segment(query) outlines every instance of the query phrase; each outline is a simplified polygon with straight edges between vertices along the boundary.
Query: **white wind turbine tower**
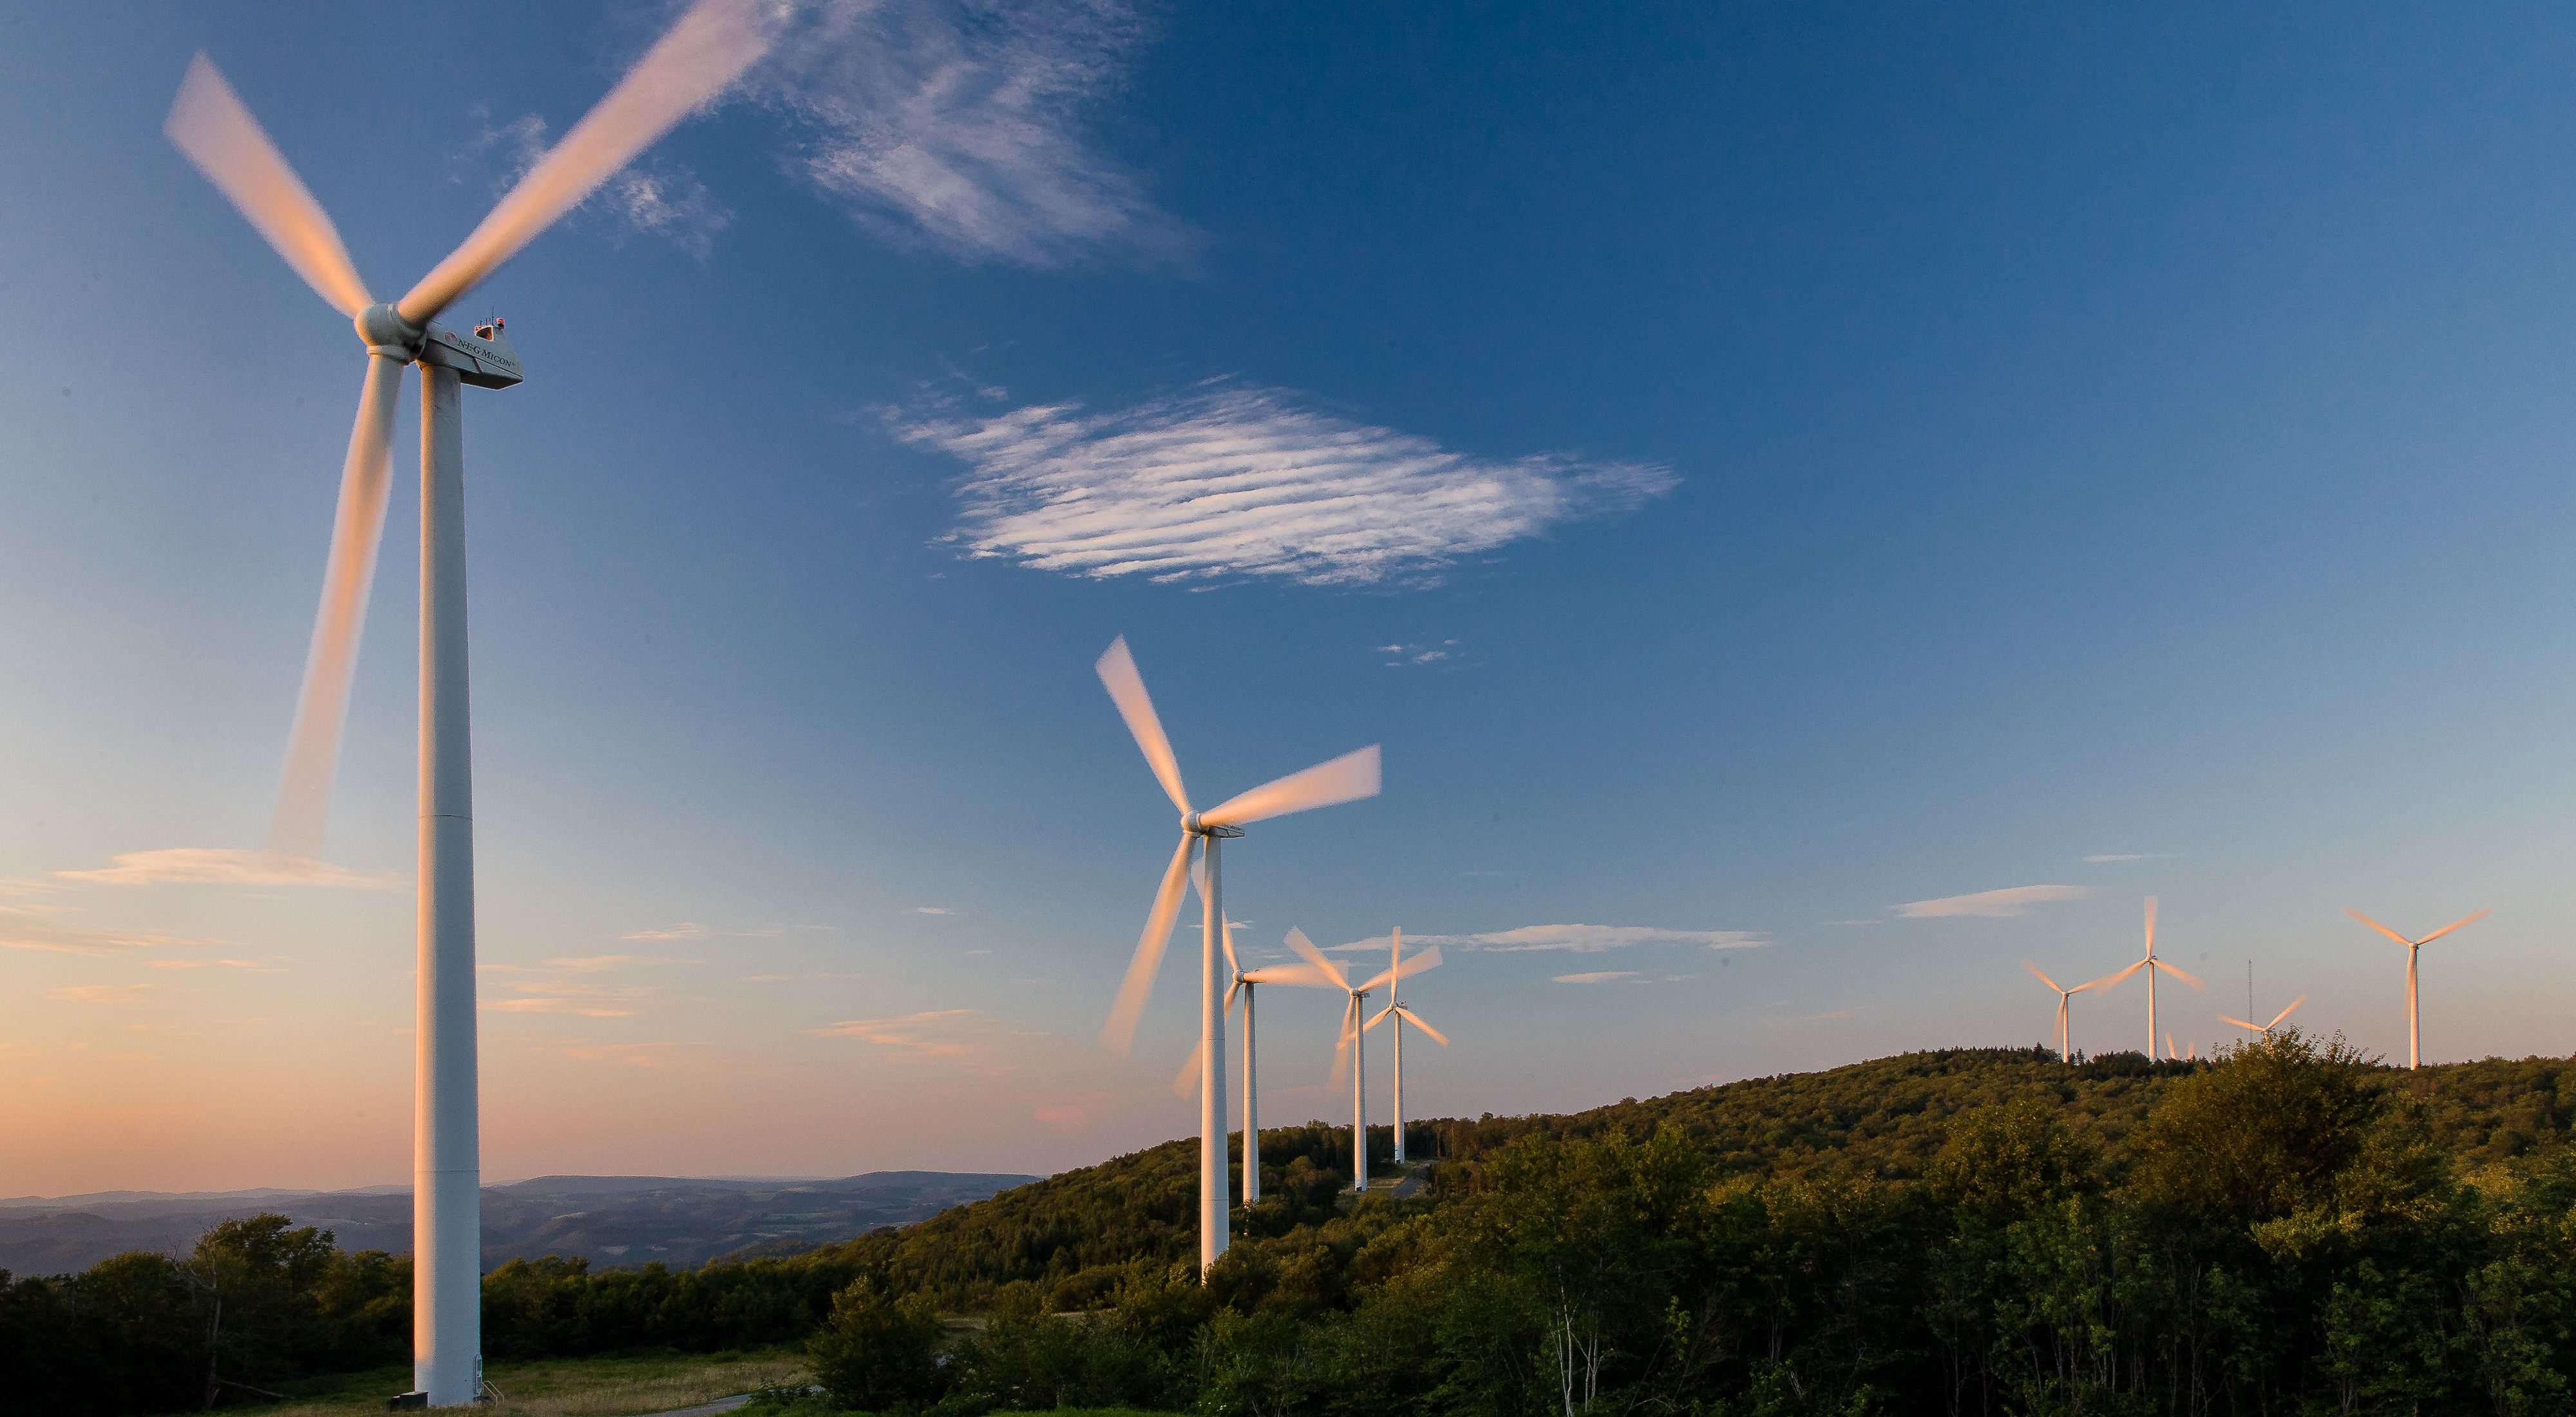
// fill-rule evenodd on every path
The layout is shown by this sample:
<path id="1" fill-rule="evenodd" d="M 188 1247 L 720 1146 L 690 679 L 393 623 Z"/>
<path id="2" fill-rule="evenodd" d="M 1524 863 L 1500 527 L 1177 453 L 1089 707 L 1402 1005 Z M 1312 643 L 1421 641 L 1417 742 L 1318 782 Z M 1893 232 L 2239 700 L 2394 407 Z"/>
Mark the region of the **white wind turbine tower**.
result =
<path id="1" fill-rule="evenodd" d="M 512 189 L 461 244 L 396 302 L 377 302 L 359 275 L 334 225 L 227 83 L 201 53 L 193 59 L 164 126 L 167 136 L 320 295 L 353 321 L 368 354 L 357 414 L 346 454 L 320 612 L 313 632 L 268 849 L 281 857 L 317 857 L 364 614 L 390 491 L 389 454 L 398 385 L 405 366 L 418 363 L 423 376 L 414 1249 L 414 1384 L 432 1406 L 466 1405 L 481 1394 L 479 1141 L 460 383 L 497 389 L 521 383 L 522 369 L 496 321 L 467 336 L 433 323 L 438 315 L 684 117 L 728 86 L 769 44 L 753 0 L 701 0 Z"/>
<path id="2" fill-rule="evenodd" d="M 1402 1050 L 1403 1024 L 1410 1022 L 1443 1048 L 1449 1046 L 1449 1039 L 1400 1002 L 1400 982 L 1405 973 L 1401 953 L 1401 927 L 1394 929 L 1391 938 L 1391 966 L 1388 972 L 1389 1004 L 1364 1027 L 1371 1029 L 1386 1021 L 1391 1030 L 1393 1057 L 1392 1070 L 1393 1078 L 1391 1115 L 1394 1164 L 1401 1169 L 1407 1162 L 1402 1086 L 1403 1078 Z"/>
<path id="3" fill-rule="evenodd" d="M 2071 1064 L 2071 1019 L 2070 1002 L 2073 994 L 2111 986 L 2126 978 L 2135 968 L 2069 988 L 2061 986 L 2026 959 L 2022 964 L 2025 969 L 2060 997 L 2056 1017 L 2057 1039 L 2060 1045 L 2062 1063 Z"/>
<path id="4" fill-rule="evenodd" d="M 1371 1025 L 1364 1012 L 1365 998 L 1381 986 L 1391 986 L 1403 975 L 1417 974 L 1438 967 L 1442 960 L 1437 946 L 1354 987 L 1342 969 L 1313 945 L 1300 929 L 1292 929 L 1287 938 L 1288 945 L 1349 997 L 1337 1042 L 1334 1068 L 1328 1087 L 1340 1081 L 1346 1067 L 1352 1080 L 1354 1131 L 1354 1192 L 1365 1192 L 1367 1181 L 1367 1127 L 1365 1119 L 1365 1033 Z"/>
<path id="5" fill-rule="evenodd" d="M 2196 990 L 2203 989 L 2202 980 L 2155 955 L 2156 897 L 2150 896 L 2145 899 L 2145 952 L 2140 960 L 2114 975 L 2084 987 L 2091 988 L 2097 985 L 2107 990 L 2142 970 L 2147 972 L 2147 1011 L 2148 1043 L 2144 1054 L 2151 1062 L 2156 1058 L 2157 1022 L 2156 975 L 2160 970 Z"/>
<path id="6" fill-rule="evenodd" d="M 1200 1060 L 1201 1064 L 1200 1267 L 1203 1272 L 1227 1249 L 1229 1220 L 1223 987 L 1216 960 L 1223 934 L 1221 840 L 1240 836 L 1244 824 L 1376 795 L 1380 788 L 1380 750 L 1375 744 L 1249 790 L 1204 813 L 1191 808 L 1173 752 L 1122 635 L 1097 661 L 1095 668 L 1162 787 L 1181 814 L 1182 838 L 1163 877 L 1103 1035 L 1104 1043 L 1119 1054 L 1128 1050 L 1175 920 L 1194 852 L 1204 849 L 1204 863 Z"/>
<path id="7" fill-rule="evenodd" d="M 2418 1015 L 2418 953 L 2421 946 L 2487 916 L 2491 909 L 2483 908 L 2420 939 L 2411 940 L 2354 909 L 2346 907 L 2348 915 L 2407 948 L 2406 998 L 2410 1070 L 2420 1066 L 2420 1041 Z"/>
<path id="8" fill-rule="evenodd" d="M 1270 966 L 1245 972 L 1240 966 L 1232 940 L 1232 922 L 1228 921 L 1222 935 L 1224 951 L 1232 981 L 1225 997 L 1225 1009 L 1230 1010 L 1239 992 L 1243 1003 L 1243 1071 L 1242 1094 L 1244 1144 L 1241 1165 L 1241 1204 L 1248 1208 L 1260 1200 L 1259 1129 L 1257 1115 L 1257 1060 L 1255 1018 L 1256 987 L 1262 983 L 1314 987 L 1328 983 L 1311 965 Z M 1174 1094 L 1185 1096 L 1200 1081 L 1203 1043 L 1194 1049 L 1173 1081 Z M 1205 897 L 1204 867 L 1194 867 L 1193 876 Z"/>
<path id="9" fill-rule="evenodd" d="M 2283 1023 L 2289 1015 L 2304 1003 L 2307 996 L 2301 994 L 2267 1023 L 2257 1024 L 2247 1020 L 2226 1016 L 2220 1016 L 2221 1022 L 2240 1027 L 2268 1039 L 2271 1033 Z"/>

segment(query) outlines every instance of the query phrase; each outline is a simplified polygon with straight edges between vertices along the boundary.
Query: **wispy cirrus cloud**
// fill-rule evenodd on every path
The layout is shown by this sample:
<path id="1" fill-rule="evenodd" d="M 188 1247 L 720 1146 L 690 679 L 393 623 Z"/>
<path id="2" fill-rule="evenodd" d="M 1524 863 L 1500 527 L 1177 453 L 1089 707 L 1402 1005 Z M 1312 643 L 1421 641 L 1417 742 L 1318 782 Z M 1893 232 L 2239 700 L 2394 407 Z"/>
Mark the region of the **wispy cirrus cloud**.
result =
<path id="1" fill-rule="evenodd" d="M 774 1069 L 762 1066 L 743 1050 L 700 1041 L 605 1043 L 572 1041 L 538 1046 L 531 1051 L 579 1061 L 602 1063 L 655 1071 L 761 1076 L 773 1075 Z"/>
<path id="2" fill-rule="evenodd" d="M 1587 985 L 1608 983 L 1639 978 L 1638 973 L 1633 971 L 1595 971 L 1554 976 L 1552 982 L 1569 985 Z"/>
<path id="3" fill-rule="evenodd" d="M 549 958 L 543 961 L 544 965 L 561 972 L 578 974 L 597 973 L 621 968 L 701 964 L 705 961 L 678 957 L 623 954 L 608 954 L 594 956 Z"/>
<path id="4" fill-rule="evenodd" d="M 283 972 L 283 967 L 272 961 L 235 959 L 156 959 L 145 962 L 148 968 L 168 970 L 184 970 L 206 968 L 225 968 L 268 973 Z"/>
<path id="5" fill-rule="evenodd" d="M 704 940 L 719 938 L 778 938 L 786 933 L 784 929 L 777 927 L 749 930 L 717 930 L 696 922 L 681 922 L 670 926 L 639 930 L 621 934 L 620 940 L 639 942 L 670 942 Z"/>
<path id="6" fill-rule="evenodd" d="M 2034 905 L 2088 898 L 2095 893 L 2091 887 L 2073 885 L 2046 884 L 2005 888 L 1912 902 L 1891 907 L 1900 918 L 1985 917 L 2008 917 L 2026 914 Z"/>
<path id="7" fill-rule="evenodd" d="M 963 1008 L 919 1012 L 899 1017 L 842 1021 L 808 1030 L 812 1035 L 849 1038 L 884 1048 L 941 1058 L 964 1057 L 981 1051 L 983 1038 L 994 1029 L 996 1021 L 979 1009 Z"/>
<path id="8" fill-rule="evenodd" d="M 1509 952 L 1560 951 L 1578 953 L 1594 953 L 1643 944 L 1694 944 L 1715 950 L 1769 947 L 1771 942 L 1755 932 L 1724 930 L 1695 930 L 1654 927 L 1588 925 L 1576 923 L 1525 926 L 1510 930 L 1472 934 L 1406 934 L 1407 946 L 1439 945 L 1451 949 Z M 1370 953 L 1387 951 L 1391 942 L 1387 936 L 1332 946 L 1333 952 Z"/>
<path id="9" fill-rule="evenodd" d="M 648 154 L 609 178 L 575 210 L 604 217 L 619 234 L 629 231 L 662 238 L 703 261 L 711 254 L 714 237 L 731 223 L 732 213 L 715 199 L 687 166 Z M 460 169 L 480 169 L 496 197 L 526 175 L 553 144 L 547 121 L 534 113 L 496 124 L 487 105 L 468 109 L 479 129 L 457 161 Z M 466 180 L 466 171 L 459 170 L 457 180 Z"/>
<path id="10" fill-rule="evenodd" d="M 483 972 L 499 975 L 530 975 L 506 981 L 508 991 L 520 997 L 487 998 L 481 1006 L 491 1012 L 525 1014 L 555 1014 L 599 1018 L 636 1017 L 660 991 L 658 986 L 618 985 L 600 982 L 597 976 L 624 968 L 695 964 L 701 961 L 655 956 L 617 954 L 547 959 L 540 968 L 494 964 L 481 966 Z"/>
<path id="11" fill-rule="evenodd" d="M 318 860 L 258 850 L 211 848 L 171 848 L 118 854 L 107 867 L 54 872 L 57 878 L 88 884 L 121 885 L 194 884 L 251 885 L 306 885 L 332 888 L 387 889 L 402 884 L 398 878 L 369 875 Z"/>
<path id="12" fill-rule="evenodd" d="M 45 990 L 44 996 L 48 1001 L 108 1005 L 136 1002 L 159 990 L 163 986 L 147 983 L 99 984 L 58 987 Z"/>
<path id="13" fill-rule="evenodd" d="M 64 908 L 49 906 L 0 906 L 0 948 L 94 956 L 108 956 L 144 950 L 205 946 L 220 942 L 158 932 L 86 928 L 63 920 Z"/>
<path id="14" fill-rule="evenodd" d="M 1299 407 L 1292 393 L 1213 381 L 1185 393 L 1098 415 L 1072 403 L 1036 405 L 985 418 L 889 417 L 894 436 L 909 445 L 954 456 L 970 468 L 957 485 L 962 525 L 951 537 L 974 556 L 1013 558 L 1028 566 L 1094 578 L 1140 575 L 1162 582 L 1264 577 L 1315 585 L 1429 584 L 1456 562 L 1577 520 L 1626 512 L 1678 485 L 1674 473 L 1661 465 L 1586 460 L 1563 452 L 1490 460 L 1444 448 L 1432 440 Z"/>
<path id="15" fill-rule="evenodd" d="M 1049 269 L 1112 253 L 1165 261 L 1184 256 L 1196 245 L 1195 233 L 1147 200 L 1141 181 L 1089 139 L 1083 111 L 1122 80 L 1147 28 L 1122 0 L 818 0 L 788 16 L 771 57 L 749 80 L 754 94 L 788 117 L 800 134 L 791 169 L 877 235 L 901 246 L 927 249 L 966 263 L 999 262 Z"/>
<path id="16" fill-rule="evenodd" d="M 572 990 L 556 987 L 535 995 L 484 1000 L 482 1007 L 489 1012 L 520 1014 L 556 1014 L 595 1018 L 625 1018 L 637 1016 L 641 1011 L 639 1005 L 652 992 L 645 990 Z"/>

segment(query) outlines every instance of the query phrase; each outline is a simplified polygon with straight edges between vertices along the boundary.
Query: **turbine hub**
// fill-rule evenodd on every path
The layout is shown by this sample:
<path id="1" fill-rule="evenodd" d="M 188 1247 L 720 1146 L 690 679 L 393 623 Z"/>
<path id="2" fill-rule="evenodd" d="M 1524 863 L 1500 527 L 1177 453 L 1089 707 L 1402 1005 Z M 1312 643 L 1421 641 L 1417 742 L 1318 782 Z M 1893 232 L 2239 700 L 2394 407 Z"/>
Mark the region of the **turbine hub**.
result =
<path id="1" fill-rule="evenodd" d="M 1230 826 L 1205 824 L 1200 813 L 1193 812 L 1183 815 L 1182 822 L 1185 833 L 1223 839 L 1241 838 L 1244 834 L 1242 829 Z"/>
<path id="2" fill-rule="evenodd" d="M 405 321 L 391 303 L 378 303 L 362 310 L 354 319 L 356 330 L 371 348 L 383 347 L 417 352 L 425 334 L 424 330 Z"/>

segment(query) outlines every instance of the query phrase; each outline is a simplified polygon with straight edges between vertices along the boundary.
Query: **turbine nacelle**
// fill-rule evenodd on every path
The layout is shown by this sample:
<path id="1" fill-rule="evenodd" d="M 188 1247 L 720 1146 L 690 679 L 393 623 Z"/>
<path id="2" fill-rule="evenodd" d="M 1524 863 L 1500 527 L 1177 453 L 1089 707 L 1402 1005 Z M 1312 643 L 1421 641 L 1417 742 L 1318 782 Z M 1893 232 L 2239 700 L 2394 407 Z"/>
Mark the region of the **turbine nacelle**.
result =
<path id="1" fill-rule="evenodd" d="M 1203 820 L 1203 814 L 1196 812 L 1184 813 L 1181 819 L 1182 830 L 1186 835 L 1227 839 L 1234 839 L 1244 837 L 1244 831 L 1238 827 L 1223 825 L 1208 825 Z"/>
<path id="2" fill-rule="evenodd" d="M 456 370 L 462 383 L 485 388 L 506 388 L 524 381 L 523 368 L 498 319 L 476 326 L 469 336 L 433 322 L 415 326 L 391 303 L 376 303 L 361 310 L 352 322 L 372 354 Z"/>

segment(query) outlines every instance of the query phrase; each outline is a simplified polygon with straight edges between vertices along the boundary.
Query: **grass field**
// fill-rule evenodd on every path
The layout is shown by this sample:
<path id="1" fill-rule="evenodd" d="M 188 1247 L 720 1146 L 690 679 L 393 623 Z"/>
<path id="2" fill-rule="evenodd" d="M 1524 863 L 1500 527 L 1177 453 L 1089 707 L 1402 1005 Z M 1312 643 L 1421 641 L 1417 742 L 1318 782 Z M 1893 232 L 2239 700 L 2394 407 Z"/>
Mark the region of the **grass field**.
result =
<path id="1" fill-rule="evenodd" d="M 783 1348 L 747 1353 L 700 1355 L 673 1354 L 492 1363 L 487 1366 L 487 1380 L 504 1398 L 483 1411 L 493 1417 L 632 1417 L 690 1406 L 772 1385 L 805 1382 L 805 1360 L 800 1349 Z M 287 1402 L 225 1408 L 264 1417 L 347 1417 L 384 1413 L 387 1398 L 410 1387 L 411 1372 L 406 1365 L 298 1384 Z"/>

